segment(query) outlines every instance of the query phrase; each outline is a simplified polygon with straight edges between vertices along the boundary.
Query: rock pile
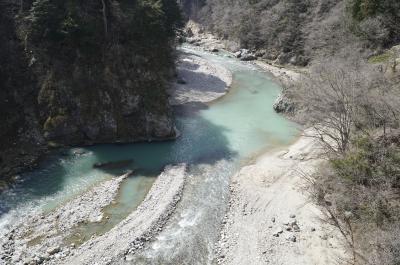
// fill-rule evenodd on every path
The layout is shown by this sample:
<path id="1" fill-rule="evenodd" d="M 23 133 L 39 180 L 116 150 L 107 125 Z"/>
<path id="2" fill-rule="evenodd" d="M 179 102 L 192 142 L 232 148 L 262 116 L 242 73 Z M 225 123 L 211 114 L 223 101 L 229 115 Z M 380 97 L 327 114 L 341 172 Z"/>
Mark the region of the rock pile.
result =
<path id="1" fill-rule="evenodd" d="M 296 214 L 290 214 L 289 217 L 290 219 L 286 221 L 282 222 L 283 227 L 279 226 L 275 228 L 273 234 L 272 232 L 272 236 L 276 237 L 280 237 L 281 235 L 286 234 L 286 240 L 293 242 L 296 242 L 297 240 L 295 233 L 299 233 L 301 231 L 298 222 L 295 218 L 296 218 Z M 274 228 L 275 223 L 276 225 L 276 220 L 274 216 L 271 220 L 272 224 L 272 225 L 269 226 L 270 229 Z"/>

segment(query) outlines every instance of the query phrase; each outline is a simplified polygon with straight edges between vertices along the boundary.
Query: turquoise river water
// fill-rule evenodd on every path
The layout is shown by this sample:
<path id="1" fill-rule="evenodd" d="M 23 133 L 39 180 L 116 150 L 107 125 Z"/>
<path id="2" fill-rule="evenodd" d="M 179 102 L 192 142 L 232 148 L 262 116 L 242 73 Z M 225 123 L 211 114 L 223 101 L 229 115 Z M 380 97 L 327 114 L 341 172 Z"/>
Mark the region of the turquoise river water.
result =
<path id="1" fill-rule="evenodd" d="M 218 229 L 226 208 L 228 197 L 229 179 L 238 169 L 260 153 L 273 148 L 288 144 L 295 139 L 297 132 L 296 125 L 275 113 L 271 107 L 281 88 L 274 83 L 268 75 L 252 64 L 240 62 L 225 55 L 216 55 L 191 49 L 187 47 L 182 50 L 204 58 L 210 61 L 223 65 L 233 72 L 233 83 L 229 93 L 214 103 L 177 108 L 177 126 L 182 134 L 177 140 L 164 142 L 141 143 L 121 145 L 114 144 L 80 148 L 73 148 L 51 157 L 36 170 L 22 176 L 23 181 L 10 190 L 0 194 L 0 231 L 28 212 L 39 208 L 46 211 L 50 211 L 93 186 L 124 172 L 122 171 L 105 171 L 93 168 L 93 163 L 134 159 L 133 165 L 123 170 L 135 169 L 135 174 L 123 182 L 116 204 L 106 208 L 105 212 L 110 218 L 101 223 L 88 225 L 78 228 L 80 236 L 70 239 L 79 243 L 94 234 L 101 234 L 109 230 L 129 214 L 138 206 L 165 165 L 186 162 L 189 166 L 189 175 L 182 200 L 165 228 L 149 247 L 139 253 L 135 264 L 212 264 L 214 259 L 212 249 L 218 237 Z"/>

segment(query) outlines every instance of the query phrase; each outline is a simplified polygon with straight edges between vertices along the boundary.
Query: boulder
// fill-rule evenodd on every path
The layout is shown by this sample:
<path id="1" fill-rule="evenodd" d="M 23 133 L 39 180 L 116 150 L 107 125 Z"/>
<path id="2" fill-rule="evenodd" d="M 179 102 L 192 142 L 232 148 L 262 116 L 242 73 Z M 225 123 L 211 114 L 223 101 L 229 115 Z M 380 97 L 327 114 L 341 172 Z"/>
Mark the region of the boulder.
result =
<path id="1" fill-rule="evenodd" d="M 240 51 L 238 51 L 234 53 L 234 55 L 236 58 L 240 58 L 242 56 L 242 52 Z"/>
<path id="2" fill-rule="evenodd" d="M 284 94 L 280 94 L 278 98 L 276 100 L 273 106 L 273 109 L 278 113 L 292 113 L 294 110 L 294 105 L 292 101 L 286 96 Z"/>
<path id="3" fill-rule="evenodd" d="M 286 238 L 286 240 L 293 242 L 296 242 L 297 240 L 296 236 L 294 235 L 288 235 Z"/>
<path id="4" fill-rule="evenodd" d="M 240 60 L 245 61 L 252 61 L 257 59 L 257 57 L 255 55 L 251 54 L 245 54 L 241 56 Z"/>

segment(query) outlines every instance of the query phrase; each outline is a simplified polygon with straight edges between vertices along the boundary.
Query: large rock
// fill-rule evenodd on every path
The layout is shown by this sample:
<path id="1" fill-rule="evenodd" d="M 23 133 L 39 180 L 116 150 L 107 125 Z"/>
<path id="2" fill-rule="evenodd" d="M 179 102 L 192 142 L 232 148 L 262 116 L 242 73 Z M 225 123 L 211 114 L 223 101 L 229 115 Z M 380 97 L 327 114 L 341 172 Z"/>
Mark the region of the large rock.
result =
<path id="1" fill-rule="evenodd" d="M 25 19 L 39 16 L 50 20 L 49 14 L 39 12 L 30 1 L 26 1 L 21 9 L 15 8 L 15 3 L 8 1 L 0 4 L 0 124 L 0 179 L 10 178 L 28 166 L 34 168 L 40 156 L 51 147 L 117 142 L 133 142 L 151 139 L 164 140 L 175 136 L 173 112 L 170 106 L 167 93 L 172 75 L 170 71 L 174 68 L 172 43 L 173 37 L 171 33 L 158 35 L 157 43 L 145 40 L 152 37 L 155 32 L 144 32 L 143 38 L 132 38 L 131 33 L 134 18 L 125 15 L 133 10 L 125 10 L 111 4 L 108 11 L 113 18 L 118 13 L 120 18 L 110 24 L 110 36 L 104 36 L 103 28 L 95 25 L 103 16 L 97 11 L 98 0 L 77 1 L 72 7 L 67 0 L 57 2 L 56 14 L 51 15 L 55 20 L 53 32 L 62 32 L 56 42 L 46 25 L 40 23 L 41 19 Z M 74 42 L 63 29 L 62 19 L 69 16 L 70 8 L 80 12 L 74 12 L 74 20 L 79 21 L 76 26 L 78 31 L 87 27 L 93 29 L 90 36 L 76 34 Z M 138 16 L 146 19 L 147 13 L 138 11 Z M 165 25 L 161 25 L 159 32 L 164 30 Z M 24 32 L 30 32 L 28 37 Z"/>
<path id="2" fill-rule="evenodd" d="M 245 61 L 252 61 L 257 59 L 257 57 L 255 55 L 251 54 L 245 54 L 241 56 L 240 60 Z"/>
<path id="3" fill-rule="evenodd" d="M 219 49 L 215 47 L 211 47 L 209 50 L 211 52 L 215 52 L 213 53 L 219 52 Z"/>
<path id="4" fill-rule="evenodd" d="M 238 51 L 234 53 L 234 55 L 236 58 L 240 58 L 242 56 L 242 52 L 240 51 Z"/>
<path id="5" fill-rule="evenodd" d="M 273 106 L 273 109 L 278 113 L 293 113 L 294 111 L 294 103 L 283 93 L 281 93 L 276 100 Z"/>
<path id="6" fill-rule="evenodd" d="M 249 61 L 258 59 L 256 58 L 258 57 L 254 55 L 256 54 L 251 53 L 248 49 L 240 49 L 240 50 L 234 53 L 234 54 L 236 58 L 240 58 L 240 60 L 245 61 Z"/>

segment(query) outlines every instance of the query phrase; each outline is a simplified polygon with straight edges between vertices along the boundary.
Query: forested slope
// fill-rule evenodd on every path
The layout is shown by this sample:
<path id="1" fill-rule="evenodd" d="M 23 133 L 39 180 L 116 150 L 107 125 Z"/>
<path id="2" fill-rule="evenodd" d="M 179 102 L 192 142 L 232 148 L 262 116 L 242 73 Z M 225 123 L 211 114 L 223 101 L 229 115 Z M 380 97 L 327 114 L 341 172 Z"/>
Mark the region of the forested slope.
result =
<path id="1" fill-rule="evenodd" d="M 313 174 L 298 172 L 310 185 L 308 190 L 312 198 L 326 214 L 325 221 L 337 227 L 341 233 L 343 242 L 349 250 L 349 261 L 338 260 L 338 264 L 366 265 L 400 265 L 400 242 L 398 238 L 400 225 L 400 44 L 400 1 L 394 0 L 222 0 L 187 0 L 182 3 L 187 15 L 236 49 L 245 48 L 258 51 L 270 63 L 281 65 L 289 64 L 307 66 L 297 81 L 285 86 L 278 102 L 283 108 L 279 109 L 315 133 L 315 138 L 323 145 L 325 163 Z"/>
<path id="2" fill-rule="evenodd" d="M 49 146 L 85 144 L 108 142 L 127 142 L 154 139 L 163 139 L 175 137 L 173 117 L 168 103 L 166 89 L 174 70 L 174 49 L 175 31 L 182 25 L 180 11 L 175 1 L 135 0 L 89 0 L 85 1 L 65 0 L 24 0 L 18 1 L 0 0 L 0 109 L 0 120 L 2 127 L 0 134 L 0 177 L 19 171 L 18 165 L 32 165 L 40 153 Z"/>
<path id="3" fill-rule="evenodd" d="M 193 19 L 221 38 L 237 42 L 241 48 L 264 50 L 266 59 L 275 60 L 282 64 L 290 63 L 298 65 L 306 65 L 313 59 L 330 55 L 350 52 L 355 53 L 360 53 L 367 57 L 400 41 L 400 2 L 395 0 L 295 0 L 249 0 L 245 1 L 235 0 L 183 0 L 182 4 L 189 18 Z"/>

